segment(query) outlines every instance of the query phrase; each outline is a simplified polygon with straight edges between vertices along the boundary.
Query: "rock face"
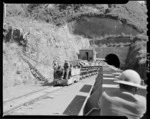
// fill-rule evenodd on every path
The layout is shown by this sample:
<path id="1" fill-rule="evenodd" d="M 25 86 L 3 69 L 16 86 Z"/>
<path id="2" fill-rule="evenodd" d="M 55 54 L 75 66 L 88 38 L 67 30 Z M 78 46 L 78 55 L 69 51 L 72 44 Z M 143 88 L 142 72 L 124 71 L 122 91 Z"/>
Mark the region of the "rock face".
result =
<path id="1" fill-rule="evenodd" d="M 136 36 L 133 40 L 133 42 L 131 46 L 130 47 L 128 55 L 126 61 L 125 66 L 127 67 L 124 69 L 133 69 L 137 71 L 140 75 L 142 79 L 146 81 L 147 80 L 146 71 L 146 62 L 147 48 L 147 44 L 146 44 L 148 40 L 148 37 L 146 36 Z"/>
<path id="2" fill-rule="evenodd" d="M 48 79 L 49 82 L 53 81 L 53 73 L 52 64 L 54 60 L 58 60 L 62 65 L 65 59 L 72 60 L 76 60 L 78 57 L 79 49 L 85 48 L 89 48 L 89 40 L 80 36 L 76 36 L 71 34 L 68 29 L 67 25 L 63 27 L 59 28 L 57 28 L 54 26 L 44 23 L 40 23 L 35 21 L 31 22 L 30 23 L 28 19 L 24 19 L 12 17 L 5 20 L 5 22 L 6 27 L 8 26 L 7 25 L 12 27 L 12 30 L 21 28 L 23 33 L 23 37 L 26 41 L 26 45 L 24 46 L 18 44 L 18 41 L 14 41 L 13 37 L 8 39 L 7 41 L 5 37 L 5 40 L 3 44 L 3 69 L 4 87 L 13 86 L 27 82 L 36 82 L 36 80 L 31 73 L 28 64 L 26 63 L 19 57 L 18 52 L 24 52 L 25 56 L 27 57 L 29 61 L 44 77 Z"/>
<path id="3" fill-rule="evenodd" d="M 96 37 L 102 36 L 104 37 L 106 35 L 121 35 L 123 33 L 129 35 L 133 35 L 133 36 L 138 34 L 139 32 L 137 30 L 130 26 L 112 18 L 96 17 L 85 17 L 87 16 L 83 17 L 75 23 L 73 27 L 74 27 L 73 32 L 76 34 L 87 36 L 91 38 Z"/>
<path id="4" fill-rule="evenodd" d="M 148 25 L 147 19 L 148 15 L 147 17 L 147 10 L 146 6 L 144 6 L 140 4 L 136 1 L 130 1 L 126 4 L 124 4 L 120 6 L 121 5 L 116 5 L 116 7 L 110 11 L 112 12 L 110 13 L 109 14 L 113 16 L 118 16 L 118 20 L 119 19 L 125 23 L 126 23 L 132 26 L 142 33 L 143 32 L 145 32 L 146 34 L 147 28 L 147 23 Z"/>
<path id="5" fill-rule="evenodd" d="M 132 35 L 134 36 L 140 33 L 146 33 L 147 29 L 147 10 L 145 6 L 143 6 L 137 2 L 135 1 L 131 1 L 126 4 L 122 4 L 114 5 L 114 7 L 108 8 L 106 8 L 106 12 L 102 14 L 88 15 L 90 14 L 84 15 L 83 15 L 74 22 L 71 26 L 74 33 L 86 36 L 86 37 L 95 38 L 108 35 L 121 35 L 122 33 L 126 35 Z"/>
<path id="6" fill-rule="evenodd" d="M 35 80 L 31 73 L 27 64 L 18 56 L 17 52 L 21 50 L 21 48 L 15 43 L 10 44 L 6 43 L 8 44 L 3 43 L 3 87 L 6 88 L 12 86 L 20 85 L 21 84 L 31 83 L 35 81 Z"/>

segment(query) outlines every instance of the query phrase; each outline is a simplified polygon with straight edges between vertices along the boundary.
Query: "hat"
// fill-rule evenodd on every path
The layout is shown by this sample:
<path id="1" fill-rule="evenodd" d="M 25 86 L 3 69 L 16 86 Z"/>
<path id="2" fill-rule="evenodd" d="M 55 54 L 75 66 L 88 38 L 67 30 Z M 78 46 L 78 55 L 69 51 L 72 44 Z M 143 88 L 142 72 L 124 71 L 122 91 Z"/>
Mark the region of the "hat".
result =
<path id="1" fill-rule="evenodd" d="M 117 78 L 118 79 L 114 81 L 114 82 L 127 85 L 139 88 L 146 89 L 146 86 L 142 86 L 141 84 L 141 80 L 140 75 L 135 71 L 130 69 L 128 70 L 123 71 L 121 75 Z"/>

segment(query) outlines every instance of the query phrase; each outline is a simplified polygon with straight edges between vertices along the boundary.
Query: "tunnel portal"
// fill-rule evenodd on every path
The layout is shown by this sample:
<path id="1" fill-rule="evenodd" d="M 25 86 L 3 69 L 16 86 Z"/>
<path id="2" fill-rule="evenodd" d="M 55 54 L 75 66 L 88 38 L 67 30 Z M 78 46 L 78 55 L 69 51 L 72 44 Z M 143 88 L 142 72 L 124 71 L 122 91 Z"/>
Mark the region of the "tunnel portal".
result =
<path id="1" fill-rule="evenodd" d="M 120 62 L 118 56 L 114 54 L 108 54 L 105 58 L 106 62 L 110 65 L 112 65 L 118 68 L 120 67 Z"/>

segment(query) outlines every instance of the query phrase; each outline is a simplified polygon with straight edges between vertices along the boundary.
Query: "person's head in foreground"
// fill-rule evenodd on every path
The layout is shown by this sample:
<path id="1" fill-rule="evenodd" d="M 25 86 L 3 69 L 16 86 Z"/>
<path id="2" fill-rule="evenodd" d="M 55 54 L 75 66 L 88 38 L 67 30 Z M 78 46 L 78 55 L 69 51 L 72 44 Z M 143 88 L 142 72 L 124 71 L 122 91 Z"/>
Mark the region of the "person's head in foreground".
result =
<path id="1" fill-rule="evenodd" d="M 119 83 L 119 87 L 121 88 L 115 89 L 111 89 L 108 91 L 104 91 L 101 97 L 100 98 L 99 102 L 98 102 L 100 110 L 100 115 L 113 116 L 125 116 L 129 118 L 127 119 L 139 119 L 143 116 L 146 111 L 146 100 L 145 96 L 144 96 L 137 94 L 137 90 L 141 88 L 141 89 L 145 89 L 147 87 L 142 86 L 141 83 L 141 79 L 139 75 L 136 71 L 130 69 L 123 71 L 119 78 L 113 82 Z"/>
<path id="2" fill-rule="evenodd" d="M 140 76 L 136 71 L 129 69 L 122 72 L 122 73 L 118 79 L 118 80 L 115 81 L 117 84 L 118 82 L 121 90 L 125 90 L 131 92 L 132 93 L 136 93 L 137 92 L 139 88 L 144 89 L 146 89 L 146 87 L 141 85 L 141 80 Z"/>

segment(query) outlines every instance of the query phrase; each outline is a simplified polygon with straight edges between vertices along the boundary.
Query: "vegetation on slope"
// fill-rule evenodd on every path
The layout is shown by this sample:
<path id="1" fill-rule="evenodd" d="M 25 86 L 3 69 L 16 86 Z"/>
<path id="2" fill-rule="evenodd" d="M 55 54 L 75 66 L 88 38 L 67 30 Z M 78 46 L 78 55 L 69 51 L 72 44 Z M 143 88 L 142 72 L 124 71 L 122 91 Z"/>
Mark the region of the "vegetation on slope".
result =
<path id="1" fill-rule="evenodd" d="M 140 35 L 136 36 L 133 40 L 133 42 L 131 46 L 130 47 L 128 55 L 126 61 L 125 69 L 133 69 L 135 70 L 140 74 L 141 78 L 145 80 L 145 81 L 147 80 L 146 69 L 146 62 L 147 56 L 146 58 L 147 52 L 147 45 L 148 37 L 144 35 Z"/>
<path id="2" fill-rule="evenodd" d="M 146 11 L 142 5 L 137 2 L 132 1 L 124 5 L 113 5 L 115 6 L 107 9 L 106 9 L 104 13 L 96 12 L 89 15 L 90 14 L 86 14 L 82 15 L 82 17 L 72 25 L 74 33 L 77 34 L 83 35 L 85 36 L 93 39 L 98 38 L 102 36 L 105 37 L 105 35 L 118 35 L 123 33 L 127 35 L 131 35 L 132 34 L 134 36 L 138 34 L 138 33 L 142 33 L 146 34 L 147 28 L 147 16 Z"/>
<path id="3" fill-rule="evenodd" d="M 11 26 L 13 31 L 16 29 L 20 29 L 21 30 L 23 35 L 23 39 L 26 40 L 26 45 L 19 45 L 17 41 L 15 41 L 13 37 L 10 41 L 5 39 L 10 38 L 10 36 L 4 39 L 3 40 L 3 46 L 5 46 L 3 49 L 3 58 L 4 64 L 3 77 L 5 81 L 4 82 L 4 87 L 14 86 L 16 85 L 23 84 L 26 82 L 36 82 L 36 80 L 32 75 L 30 71 L 29 66 L 19 57 L 18 52 L 22 52 L 23 51 L 27 57 L 30 63 L 38 69 L 38 70 L 48 81 L 49 82 L 53 81 L 53 71 L 52 66 L 53 61 L 57 60 L 61 64 L 63 64 L 64 60 L 68 59 L 69 60 L 76 60 L 80 49 L 89 47 L 89 40 L 80 36 L 76 36 L 71 34 L 70 33 L 67 26 L 62 26 L 64 27 L 59 28 L 54 25 L 42 22 L 37 21 L 33 21 L 27 18 L 23 18 L 19 16 L 18 17 L 14 16 L 9 17 L 7 16 L 5 20 L 5 26 L 4 30 L 6 34 L 9 32 L 9 28 L 6 28 Z M 22 39 L 17 39 L 20 40 Z"/>
<path id="4" fill-rule="evenodd" d="M 126 4 L 117 5 L 109 4 L 111 5 L 103 4 L 19 4 L 14 7 L 16 8 L 11 8 L 14 6 L 10 4 L 8 8 L 9 9 L 7 13 L 9 16 L 12 15 L 20 15 L 27 16 L 34 19 L 41 21 L 44 21 L 48 23 L 54 23 L 58 25 L 62 25 L 69 21 L 70 21 L 81 18 L 79 17 L 84 15 L 89 16 L 96 16 L 96 15 L 113 17 L 133 26 L 142 32 L 148 28 L 146 28 L 147 22 L 146 7 L 142 5 L 135 1 L 131 1 L 133 2 L 129 2 Z"/>
<path id="5" fill-rule="evenodd" d="M 146 33 L 147 29 L 147 11 L 146 6 L 144 6 L 135 1 L 129 1 L 127 4 L 123 5 L 119 6 L 121 5 L 116 5 L 116 6 L 114 9 L 113 8 L 109 14 L 110 15 L 119 17 L 117 18 L 119 19 L 125 23 L 129 24 L 136 28 L 138 31 L 142 31 L 140 32 L 143 33 L 141 32 Z"/>

